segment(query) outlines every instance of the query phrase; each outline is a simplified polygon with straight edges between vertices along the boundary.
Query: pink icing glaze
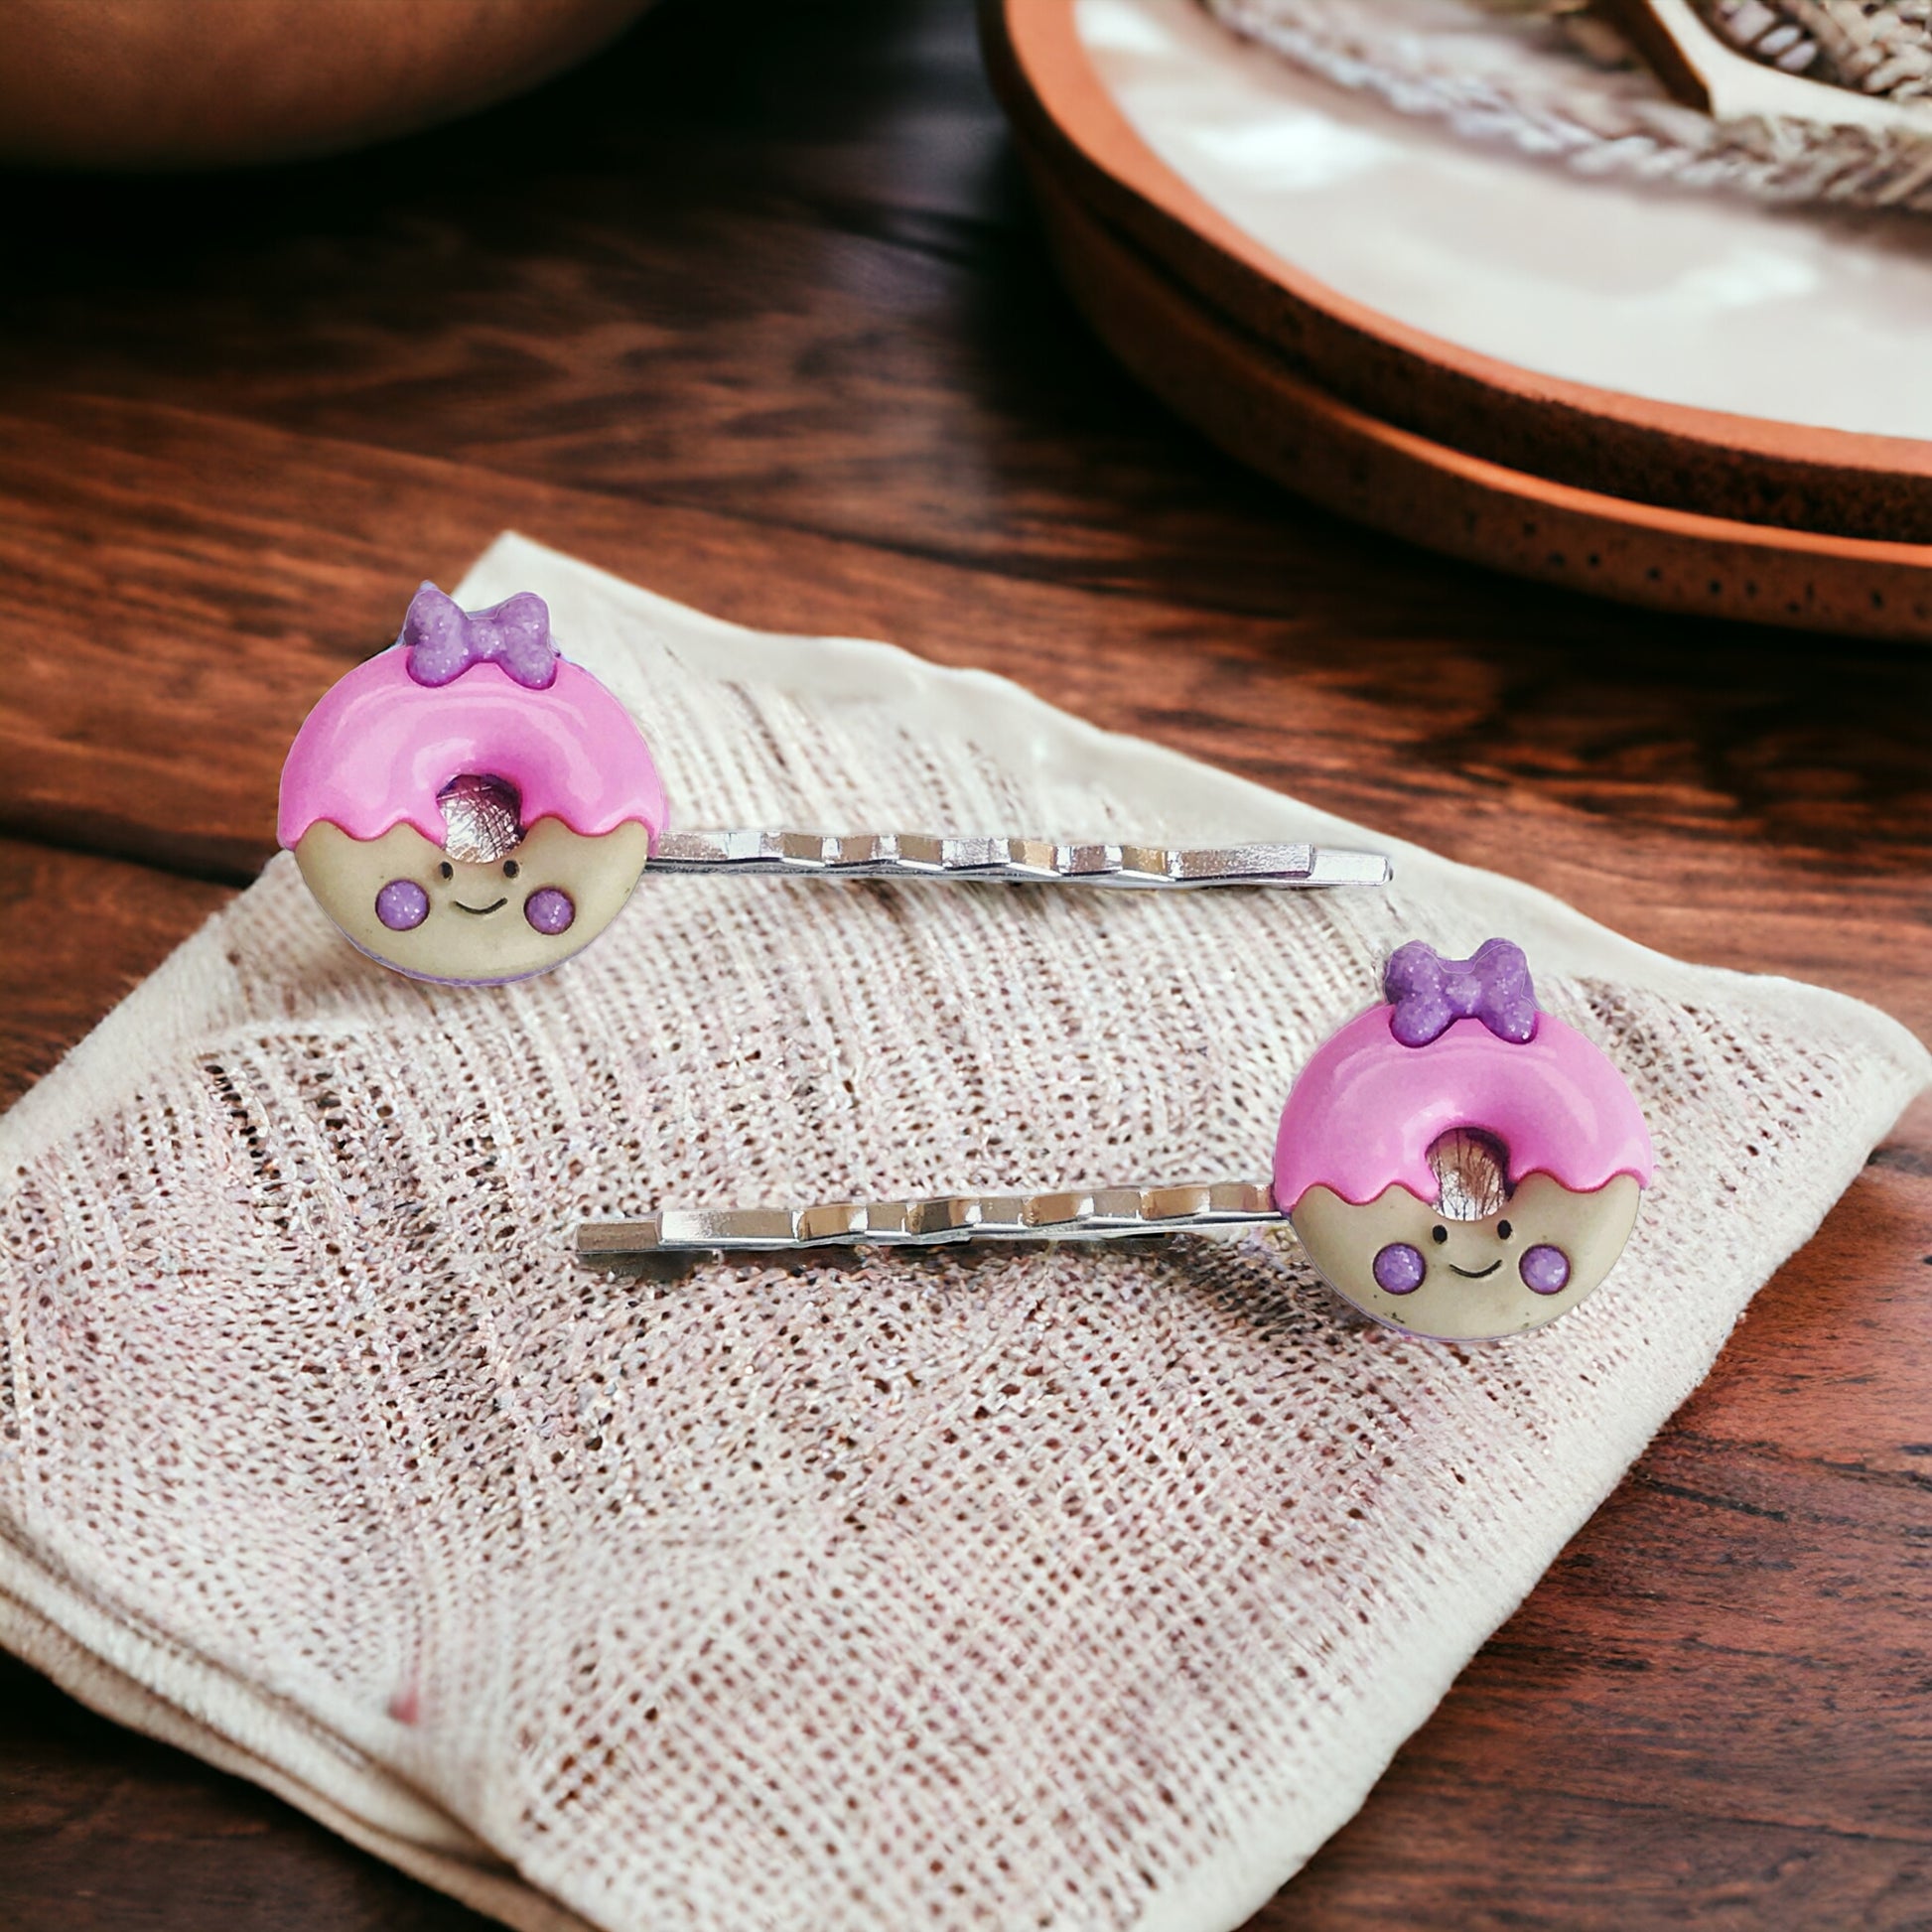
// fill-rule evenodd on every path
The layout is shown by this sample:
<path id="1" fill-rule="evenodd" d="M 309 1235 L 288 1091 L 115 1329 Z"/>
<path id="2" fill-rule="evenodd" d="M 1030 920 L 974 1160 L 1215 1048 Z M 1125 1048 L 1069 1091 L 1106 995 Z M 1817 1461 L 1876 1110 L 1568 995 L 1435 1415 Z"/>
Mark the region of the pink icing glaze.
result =
<path id="1" fill-rule="evenodd" d="M 537 691 L 518 684 L 494 663 L 479 663 L 442 688 L 419 684 L 408 674 L 406 649 L 398 645 L 354 668 L 325 694 L 301 726 L 282 772 L 278 826 L 279 842 L 290 849 L 312 825 L 327 819 L 357 840 L 374 839 L 404 821 L 440 847 L 446 833 L 436 794 L 451 778 L 465 771 L 495 775 L 517 787 L 525 826 L 554 815 L 582 836 L 601 836 L 627 822 L 643 823 L 654 842 L 668 821 L 664 788 L 640 732 L 623 705 L 590 673 L 564 660 L 552 685 Z"/>
<path id="2" fill-rule="evenodd" d="M 1517 1044 L 1499 1038 L 1477 1018 L 1458 1019 L 1427 1046 L 1405 1047 L 1390 1033 L 1391 1007 L 1382 1004 L 1351 1021 L 1317 1049 L 1295 1083 L 1282 1118 L 1273 1173 L 1276 1204 L 1291 1214 L 1311 1185 L 1325 1184 L 1352 1204 L 1364 1204 L 1398 1181 L 1427 1202 L 1439 1198 L 1439 1183 L 1427 1161 L 1428 1149 L 1444 1134 L 1458 1127 L 1484 1130 L 1504 1142 L 1512 1186 L 1531 1173 L 1546 1173 L 1571 1191 L 1593 1192 L 1624 1173 L 1648 1186 L 1655 1171 L 1651 1142 L 1636 1100 L 1613 1064 L 1592 1042 L 1548 1013 L 1539 1014 L 1534 1038 Z"/>

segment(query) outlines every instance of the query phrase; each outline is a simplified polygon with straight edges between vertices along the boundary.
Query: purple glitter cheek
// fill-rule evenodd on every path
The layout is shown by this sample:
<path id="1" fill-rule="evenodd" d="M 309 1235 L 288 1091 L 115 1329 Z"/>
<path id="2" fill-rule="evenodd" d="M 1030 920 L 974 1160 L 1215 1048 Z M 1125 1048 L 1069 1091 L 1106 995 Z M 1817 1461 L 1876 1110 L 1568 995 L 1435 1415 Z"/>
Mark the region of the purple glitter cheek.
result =
<path id="1" fill-rule="evenodd" d="M 527 921 L 537 932 L 550 936 L 561 934 L 571 926 L 575 917 L 575 906 L 568 895 L 557 889 L 546 888 L 533 893 L 525 902 L 524 913 Z"/>
<path id="2" fill-rule="evenodd" d="M 1372 1271 L 1378 1286 L 1391 1295 L 1405 1295 L 1414 1291 L 1423 1283 L 1427 1270 L 1426 1261 L 1419 1250 L 1407 1244 L 1395 1243 L 1384 1246 L 1375 1256 Z"/>
<path id="3" fill-rule="evenodd" d="M 385 927 L 397 931 L 410 930 L 421 924 L 429 912 L 429 900 L 426 891 L 414 881 L 399 879 L 390 882 L 381 889 L 375 900 L 375 913 Z"/>
<path id="4" fill-rule="evenodd" d="M 1569 1260 L 1561 1249 L 1547 1244 L 1539 1244 L 1526 1251 L 1520 1259 L 1519 1272 L 1524 1283 L 1532 1292 L 1542 1295 L 1555 1295 L 1567 1285 L 1572 1271 Z"/>

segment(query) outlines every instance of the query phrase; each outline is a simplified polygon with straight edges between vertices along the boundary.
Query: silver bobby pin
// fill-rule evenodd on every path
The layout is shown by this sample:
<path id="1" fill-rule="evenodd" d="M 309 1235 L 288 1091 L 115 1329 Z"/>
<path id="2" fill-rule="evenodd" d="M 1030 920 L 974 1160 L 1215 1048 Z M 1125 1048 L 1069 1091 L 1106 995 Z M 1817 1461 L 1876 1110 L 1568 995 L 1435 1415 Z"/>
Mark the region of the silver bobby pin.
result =
<path id="1" fill-rule="evenodd" d="M 580 1225 L 578 1256 L 605 1266 L 693 1251 L 767 1252 L 864 1245 L 915 1249 L 964 1242 L 1102 1241 L 1289 1225 L 1317 1274 L 1362 1313 L 1408 1333 L 1462 1341 L 1524 1333 L 1575 1307 L 1602 1282 L 1626 1244 L 1656 1161 L 1632 1090 L 1604 1051 L 1538 1005 L 1521 948 L 1492 937 L 1466 958 L 1447 958 L 1420 940 L 1399 947 L 1384 964 L 1384 1003 L 1357 1015 L 1313 1051 L 1291 1090 L 1281 1118 L 1269 1179 L 1021 1193 L 968 1192 L 868 1202 L 844 1199 L 767 1207 L 666 1207 L 636 1219 Z M 1131 854 L 1140 877 L 1179 884 L 1202 854 Z"/>
<path id="2" fill-rule="evenodd" d="M 466 613 L 429 583 L 412 598 L 395 647 L 354 667 L 315 706 L 284 762 L 277 832 L 321 907 L 357 949 L 393 971 L 434 984 L 488 986 L 526 980 L 572 959 L 609 927 L 641 878 L 663 873 L 1090 885 L 1145 889 L 1379 887 L 1391 877 L 1385 856 L 1284 843 L 1191 848 L 884 832 L 839 836 L 774 829 L 672 832 L 663 781 L 635 719 L 616 695 L 559 652 L 542 597 L 522 591 L 485 611 Z"/>
<path id="3" fill-rule="evenodd" d="M 788 1208 L 667 1210 L 635 1220 L 585 1224 L 578 1231 L 578 1254 L 590 1263 L 608 1265 L 670 1252 L 767 1252 L 865 1243 L 903 1248 L 989 1240 L 1104 1240 L 1285 1222 L 1266 1182 L 1239 1181 L 1140 1189 L 1113 1188 L 1019 1195 L 965 1194 L 876 1202 L 835 1201 Z"/>
<path id="4" fill-rule="evenodd" d="M 929 879 L 1016 883 L 1063 883 L 1151 890 L 1186 890 L 1239 885 L 1286 888 L 1372 887 L 1388 883 L 1391 864 L 1383 854 L 1316 847 L 1306 843 L 1254 844 L 1201 848 L 1063 842 L 1003 837 L 877 833 L 840 836 L 782 830 L 742 829 L 668 833 L 659 838 L 648 862 L 650 874 L 759 875 L 903 880 Z"/>

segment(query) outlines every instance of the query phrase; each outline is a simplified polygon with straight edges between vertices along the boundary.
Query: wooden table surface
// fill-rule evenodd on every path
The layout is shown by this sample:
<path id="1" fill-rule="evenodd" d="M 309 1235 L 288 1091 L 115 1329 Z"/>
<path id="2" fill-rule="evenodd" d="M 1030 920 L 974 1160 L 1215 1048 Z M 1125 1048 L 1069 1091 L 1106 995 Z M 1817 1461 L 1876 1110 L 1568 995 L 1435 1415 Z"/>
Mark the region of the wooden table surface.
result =
<path id="1" fill-rule="evenodd" d="M 1932 1035 L 1932 652 L 1654 619 L 1484 576 L 1338 523 L 1241 473 L 1139 393 L 1098 350 L 1054 288 L 962 0 L 669 0 L 614 51 L 527 100 L 380 153 L 279 173 L 170 183 L 7 180 L 0 393 L 0 844 L 17 881 L 0 933 L 0 1099 L 14 1099 L 267 858 L 279 759 L 308 703 L 393 629 L 419 578 L 450 582 L 508 525 L 703 608 L 760 626 L 889 636 L 941 663 L 988 666 L 1078 712 L 1552 890 L 1649 944 L 1699 960 L 1808 977 L 1875 1001 Z M 1397 1759 L 1363 1811 L 1255 1923 L 1262 1928 L 1909 1928 L 1932 1923 L 1932 1108 L 1903 1121 L 1808 1247 L 1767 1286 L 1716 1371 Z M 0 1924 L 19 1932 L 368 1932 L 483 1924 L 249 1787 L 109 1725 L 9 1661 L 0 1664 Z"/>

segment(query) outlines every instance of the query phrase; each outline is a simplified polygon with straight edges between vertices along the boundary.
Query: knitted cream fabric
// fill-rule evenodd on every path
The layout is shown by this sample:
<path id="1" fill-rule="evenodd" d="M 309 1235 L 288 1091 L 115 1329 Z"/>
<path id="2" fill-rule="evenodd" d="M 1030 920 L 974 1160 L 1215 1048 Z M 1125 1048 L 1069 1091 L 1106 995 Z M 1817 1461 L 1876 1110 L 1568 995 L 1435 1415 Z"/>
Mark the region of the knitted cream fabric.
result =
<path id="1" fill-rule="evenodd" d="M 436 989 L 387 975 L 337 938 L 280 858 L 0 1124 L 0 1638 L 97 1707 L 255 1778 L 380 1854 L 521 1928 L 1227 1928 L 1243 1919 L 1353 1812 L 1393 1751 L 1703 1374 L 1758 1284 L 1810 1231 L 1929 1070 L 1925 1053 L 1886 1018 L 1827 992 L 1685 966 L 1643 951 L 1524 887 L 1401 848 L 1389 893 L 1146 897 L 1057 890 L 654 879 L 593 949 L 553 976 L 498 990 Z M 1379 956 L 1410 936 L 1461 953 L 1495 930 L 1524 940 L 1546 1005 L 1603 1044 L 1631 1078 L 1655 1132 L 1661 1172 L 1626 1259 L 1580 1312 L 1514 1343 L 1446 1348 L 1345 1319 L 1286 1237 L 702 1263 L 634 1280 L 584 1272 L 570 1257 L 580 1219 L 669 1203 L 1266 1174 L 1280 1102 L 1312 1044 L 1374 998 Z M 536 588 L 568 648 L 635 706 L 683 822 L 1381 841 L 1285 798 L 1068 719 L 993 678 L 938 670 L 883 646 L 750 634 L 504 537 L 460 590 L 470 606 Z"/>
<path id="2" fill-rule="evenodd" d="M 1603 17 L 1592 11 L 1581 26 L 1558 0 L 1202 0 L 1223 24 L 1340 85 L 1372 92 L 1403 113 L 1440 119 L 1468 139 L 1503 143 L 1585 174 L 1630 178 L 1687 189 L 1731 191 L 1769 202 L 1932 210 L 1932 142 L 1916 134 L 1780 118 L 1720 121 L 1676 101 Z"/>

